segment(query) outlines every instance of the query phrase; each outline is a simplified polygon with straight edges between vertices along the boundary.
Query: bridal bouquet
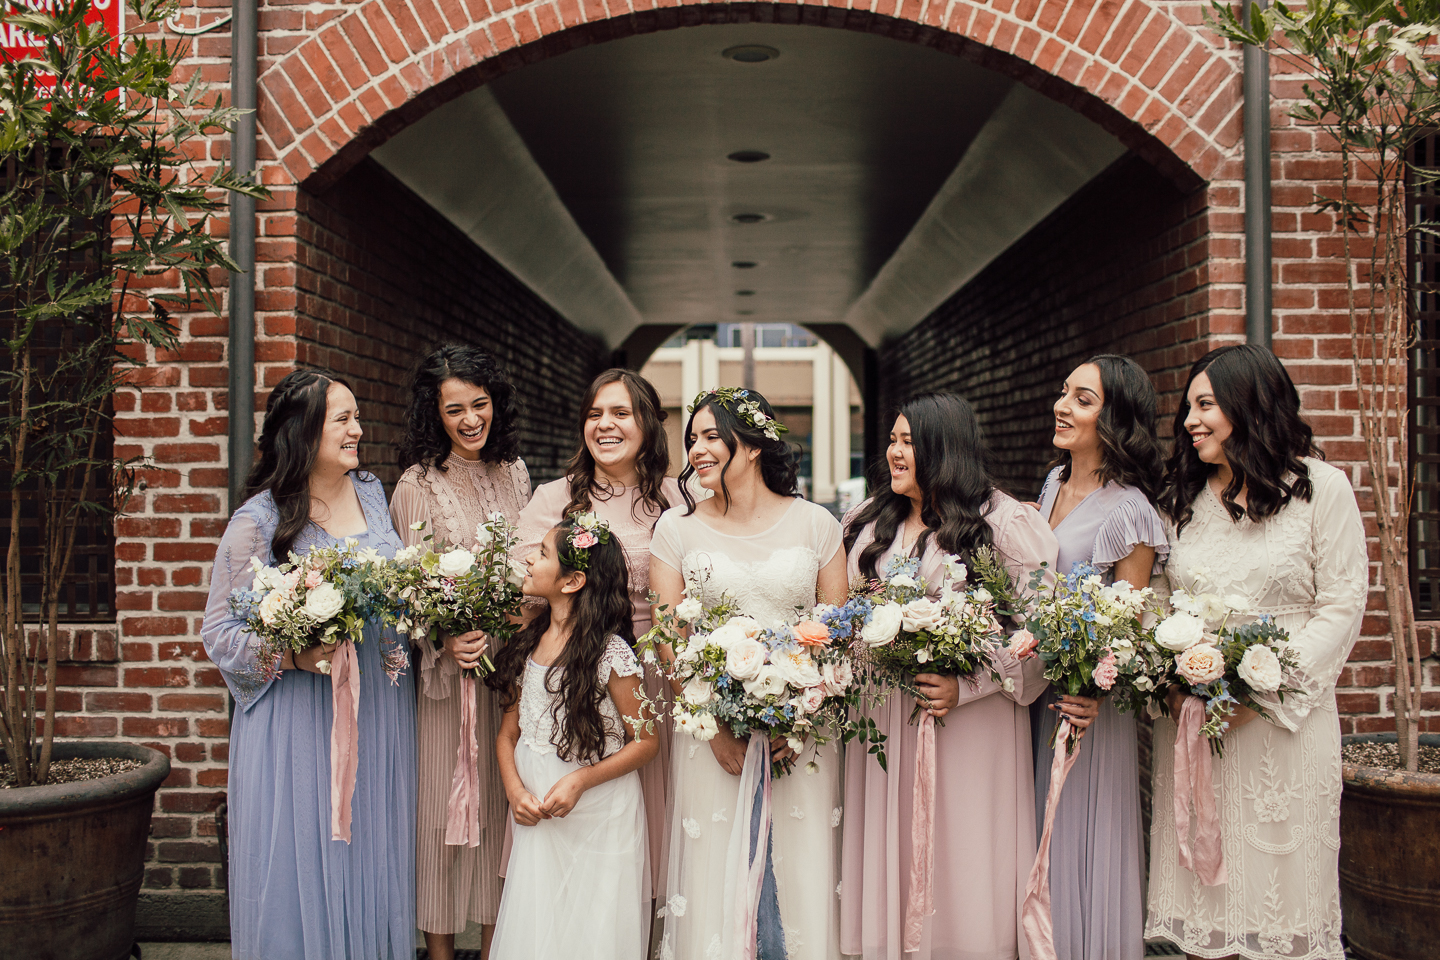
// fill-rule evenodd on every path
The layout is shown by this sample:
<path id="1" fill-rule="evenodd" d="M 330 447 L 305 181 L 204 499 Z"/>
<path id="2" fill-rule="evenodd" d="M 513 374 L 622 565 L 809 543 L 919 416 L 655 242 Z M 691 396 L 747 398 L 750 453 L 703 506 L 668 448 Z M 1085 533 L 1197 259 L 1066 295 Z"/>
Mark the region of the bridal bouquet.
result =
<path id="1" fill-rule="evenodd" d="M 358 541 L 351 537 L 335 547 L 315 547 L 303 555 L 291 554 L 289 561 L 272 567 L 253 557 L 250 563 L 254 576 L 250 590 L 238 588 L 232 591 L 228 604 L 259 642 L 258 660 L 266 680 L 280 676 L 279 663 L 286 652 L 299 652 L 320 643 L 361 642 L 365 624 L 375 620 L 388 625 L 398 622 L 402 616 L 386 595 L 386 561 L 372 548 L 358 549 Z M 391 646 L 383 655 L 388 676 L 397 683 L 406 666 L 404 652 Z M 319 670 L 329 674 L 330 661 L 320 661 Z"/>
<path id="2" fill-rule="evenodd" d="M 515 528 L 501 512 L 495 512 L 477 526 L 472 547 L 432 547 L 429 534 L 422 543 L 401 549 L 394 558 L 387 588 L 390 596 L 406 606 L 398 627 L 416 640 L 427 639 L 437 651 L 443 648 L 442 632 L 455 635 L 478 629 L 486 632 L 495 642 L 502 642 L 515 631 L 510 618 L 518 614 L 522 599 L 520 586 L 525 574 L 523 566 L 509 556 L 519 540 Z M 493 663 L 487 653 L 477 668 L 466 670 L 463 675 L 477 680 L 494 670 Z M 425 528 L 423 520 L 411 527 L 418 532 Z"/>

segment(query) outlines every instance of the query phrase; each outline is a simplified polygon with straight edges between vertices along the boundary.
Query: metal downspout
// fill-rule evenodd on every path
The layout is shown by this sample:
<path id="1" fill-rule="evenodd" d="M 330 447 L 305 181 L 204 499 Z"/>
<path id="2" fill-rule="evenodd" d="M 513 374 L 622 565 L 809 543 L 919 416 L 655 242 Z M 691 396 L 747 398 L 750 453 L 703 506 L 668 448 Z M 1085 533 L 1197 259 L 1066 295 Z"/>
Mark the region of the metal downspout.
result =
<path id="1" fill-rule="evenodd" d="M 1270 134 L 1270 88 L 1268 50 L 1246 44 L 1243 49 L 1244 197 L 1246 342 L 1270 349 L 1272 345 L 1272 280 Z M 1264 0 L 1249 0 L 1245 7 L 1248 16 L 1251 3 L 1266 7 Z"/>
<path id="2" fill-rule="evenodd" d="M 229 253 L 243 272 L 231 274 L 229 292 L 229 378 L 228 419 L 229 508 L 232 513 L 242 502 L 244 485 L 253 461 L 255 397 L 255 269 L 256 203 L 252 197 L 235 194 L 231 199 Z M 257 130 L 256 107 L 258 40 L 257 0 L 232 0 L 231 105 L 246 111 L 237 121 L 232 136 L 231 159 L 237 173 L 255 172 Z"/>

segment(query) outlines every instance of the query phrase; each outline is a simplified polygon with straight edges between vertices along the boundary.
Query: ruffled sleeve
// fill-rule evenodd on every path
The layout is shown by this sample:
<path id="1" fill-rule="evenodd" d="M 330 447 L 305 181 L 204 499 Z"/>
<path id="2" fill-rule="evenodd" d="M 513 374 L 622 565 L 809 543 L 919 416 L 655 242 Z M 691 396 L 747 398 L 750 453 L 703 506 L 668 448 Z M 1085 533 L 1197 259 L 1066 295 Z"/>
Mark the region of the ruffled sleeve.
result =
<path id="1" fill-rule="evenodd" d="M 1148 546 L 1154 549 L 1156 554 L 1153 572 L 1158 572 L 1169 555 L 1169 546 L 1165 525 L 1155 508 L 1138 489 L 1131 488 L 1124 499 L 1110 511 L 1097 532 L 1091 561 L 1098 569 L 1105 570 L 1127 557 L 1140 545 Z"/>
<path id="2" fill-rule="evenodd" d="M 1312 526 L 1315 594 L 1309 621 L 1291 634 L 1290 643 L 1298 658 L 1297 666 L 1285 671 L 1285 684 L 1298 690 L 1285 695 L 1283 702 L 1275 695 L 1256 694 L 1255 699 L 1277 724 L 1293 732 L 1316 706 L 1333 702 L 1335 683 L 1360 633 L 1368 592 L 1369 576 L 1364 526 L 1353 490 L 1344 472 L 1317 461 L 1307 461 L 1315 485 Z"/>
<path id="3" fill-rule="evenodd" d="M 665 512 L 657 522 L 650 547 L 652 559 L 658 560 L 677 572 L 683 573 L 683 543 L 679 528 L 684 508 L 677 507 Z"/>
<path id="4" fill-rule="evenodd" d="M 612 635 L 608 641 L 607 646 L 598 666 L 598 675 L 602 684 L 608 683 L 612 672 L 618 677 L 639 676 L 642 671 L 637 659 L 629 645 L 619 635 Z"/>
<path id="5" fill-rule="evenodd" d="M 250 564 L 252 556 L 265 564 L 272 563 L 271 543 L 278 519 L 270 494 L 265 492 L 249 500 L 237 510 L 227 526 L 216 555 L 201 634 L 207 656 L 219 669 L 237 705 L 244 711 L 252 707 L 274 682 L 277 672 L 262 664 L 258 655 L 259 639 L 245 627 L 245 621 L 230 608 L 229 601 L 232 589 L 250 589 L 254 576 Z"/>
<path id="6" fill-rule="evenodd" d="M 1022 589 L 1027 588 L 1032 574 L 1043 566 L 1047 572 L 1044 581 L 1046 585 L 1053 583 L 1059 550 L 1058 540 L 1038 511 L 1005 495 L 996 493 L 988 519 L 992 526 L 995 547 L 1017 586 Z"/>
<path id="7" fill-rule="evenodd" d="M 1060 478 L 1063 467 L 1057 466 L 1048 473 L 1038 500 L 1040 513 L 1047 523 L 1052 512 L 1054 500 L 1060 487 Z"/>

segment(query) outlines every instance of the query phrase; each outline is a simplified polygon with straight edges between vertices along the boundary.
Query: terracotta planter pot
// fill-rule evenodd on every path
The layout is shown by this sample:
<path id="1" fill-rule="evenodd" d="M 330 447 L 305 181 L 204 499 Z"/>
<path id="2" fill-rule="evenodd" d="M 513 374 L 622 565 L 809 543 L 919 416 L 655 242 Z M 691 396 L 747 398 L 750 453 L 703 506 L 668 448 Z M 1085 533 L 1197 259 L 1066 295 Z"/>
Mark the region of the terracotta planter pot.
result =
<path id="1" fill-rule="evenodd" d="M 124 758 L 145 761 L 138 770 L 90 781 L 0 790 L 0 955 L 31 960 L 118 960 L 129 956 L 134 940 L 135 909 L 142 876 L 154 794 L 170 770 L 169 760 L 157 751 L 132 743 L 55 743 L 54 758 Z"/>
<path id="2" fill-rule="evenodd" d="M 1440 960 L 1440 806 L 1440 774 L 1408 773 L 1345 763 L 1343 769 L 1339 870 L 1344 931 L 1353 954 L 1367 960 Z M 1345 742 L 1387 740 L 1394 743 L 1394 734 L 1345 737 Z M 1437 738 L 1432 735 L 1421 738 L 1431 746 Z"/>

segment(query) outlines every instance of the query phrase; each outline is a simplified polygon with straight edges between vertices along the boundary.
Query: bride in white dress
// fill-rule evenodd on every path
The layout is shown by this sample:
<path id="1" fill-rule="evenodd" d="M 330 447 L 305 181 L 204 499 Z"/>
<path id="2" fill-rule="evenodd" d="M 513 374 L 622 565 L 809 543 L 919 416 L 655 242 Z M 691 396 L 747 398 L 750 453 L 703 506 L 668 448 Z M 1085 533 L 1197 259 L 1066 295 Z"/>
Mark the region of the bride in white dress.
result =
<path id="1" fill-rule="evenodd" d="M 758 393 L 727 388 L 697 397 L 686 432 L 687 463 L 681 486 L 693 474 L 713 498 L 667 511 L 657 524 L 652 542 L 651 583 L 660 604 L 676 605 L 687 594 L 709 605 L 728 595 L 745 615 L 772 622 L 822 602 L 843 603 L 847 588 L 841 526 L 825 509 L 797 496 L 795 466 L 768 404 Z M 675 732 L 669 877 L 659 960 L 734 960 L 740 945 L 726 947 L 723 935 L 725 855 L 744 799 L 737 794 L 747 746 L 724 728 L 709 744 Z M 772 783 L 774 874 L 786 960 L 831 960 L 838 957 L 839 789 L 841 766 L 837 744 L 807 745 L 798 758 L 780 742 L 772 757 L 793 763 L 793 771 Z M 761 948 L 755 960 L 772 960 L 771 952 Z"/>

